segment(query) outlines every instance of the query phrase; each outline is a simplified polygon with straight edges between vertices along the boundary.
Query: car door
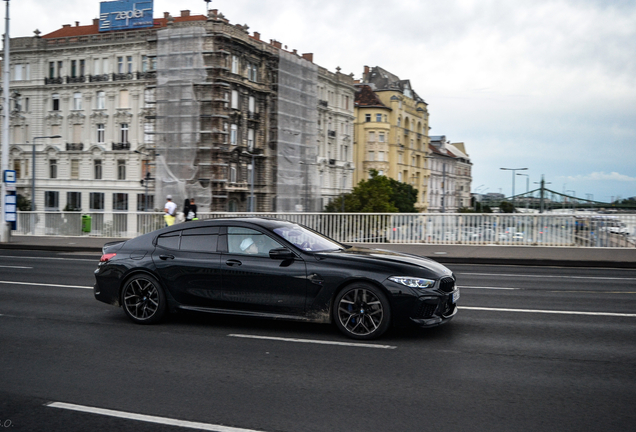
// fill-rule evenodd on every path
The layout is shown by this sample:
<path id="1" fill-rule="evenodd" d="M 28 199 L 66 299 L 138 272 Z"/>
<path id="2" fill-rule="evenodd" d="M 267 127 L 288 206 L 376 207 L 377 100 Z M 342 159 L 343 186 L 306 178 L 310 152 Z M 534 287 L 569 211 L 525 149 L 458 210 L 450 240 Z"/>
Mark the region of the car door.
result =
<path id="1" fill-rule="evenodd" d="M 221 254 L 216 250 L 219 238 L 219 227 L 199 227 L 180 230 L 164 234 L 158 237 L 157 244 L 152 256 L 155 265 L 160 279 L 163 285 L 174 299 L 181 304 L 200 307 L 217 307 L 221 286 L 220 258 Z"/>
<path id="2" fill-rule="evenodd" d="M 228 308 L 255 312 L 300 315 L 304 313 L 306 296 L 306 264 L 299 256 L 292 259 L 271 259 L 269 253 L 270 249 L 283 248 L 282 244 L 266 233 L 249 228 L 237 226 L 228 226 L 225 234 L 219 238 L 225 250 L 221 257 L 222 287 Z M 256 252 L 251 244 L 244 248 L 250 241 L 258 247 Z"/>

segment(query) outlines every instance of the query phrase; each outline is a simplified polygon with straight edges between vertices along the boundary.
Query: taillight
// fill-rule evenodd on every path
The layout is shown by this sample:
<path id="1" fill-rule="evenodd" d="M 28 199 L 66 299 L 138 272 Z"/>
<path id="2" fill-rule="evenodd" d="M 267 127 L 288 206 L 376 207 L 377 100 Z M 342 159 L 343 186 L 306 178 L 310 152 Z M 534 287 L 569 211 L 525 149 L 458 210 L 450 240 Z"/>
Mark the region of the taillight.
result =
<path id="1" fill-rule="evenodd" d="M 107 262 L 115 256 L 116 256 L 116 253 L 106 253 L 108 254 L 103 254 L 100 259 L 100 262 Z"/>

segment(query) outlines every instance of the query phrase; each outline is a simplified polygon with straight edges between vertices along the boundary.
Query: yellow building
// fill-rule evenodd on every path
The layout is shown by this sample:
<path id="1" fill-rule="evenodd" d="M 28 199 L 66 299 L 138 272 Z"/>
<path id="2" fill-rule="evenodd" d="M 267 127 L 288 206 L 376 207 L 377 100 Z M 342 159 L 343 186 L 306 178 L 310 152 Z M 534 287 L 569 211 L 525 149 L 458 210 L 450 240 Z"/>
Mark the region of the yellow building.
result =
<path id="1" fill-rule="evenodd" d="M 354 138 L 354 159 L 355 165 L 354 184 L 368 178 L 372 169 L 377 170 L 380 174 L 411 185 L 418 190 L 418 199 L 415 205 L 420 212 L 428 211 L 428 188 L 430 173 L 427 164 L 429 145 L 427 103 L 412 90 L 409 80 L 403 80 L 379 67 L 370 68 L 365 66 L 362 82 L 356 84 L 355 112 L 356 118 Z"/>

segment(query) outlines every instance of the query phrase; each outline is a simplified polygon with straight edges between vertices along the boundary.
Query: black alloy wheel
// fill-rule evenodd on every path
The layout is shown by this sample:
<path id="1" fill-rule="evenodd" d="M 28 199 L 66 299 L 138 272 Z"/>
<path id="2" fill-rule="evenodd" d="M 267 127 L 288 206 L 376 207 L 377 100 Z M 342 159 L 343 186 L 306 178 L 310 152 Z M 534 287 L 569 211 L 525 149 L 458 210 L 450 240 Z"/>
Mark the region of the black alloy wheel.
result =
<path id="1" fill-rule="evenodd" d="M 380 337 L 388 328 L 390 324 L 390 309 L 389 302 L 385 294 L 377 287 L 364 283 L 355 283 L 348 286 L 337 295 L 334 304 L 334 315 L 337 327 L 346 335 L 355 339 L 368 340 Z"/>
<path id="2" fill-rule="evenodd" d="M 143 274 L 131 276 L 125 283 L 121 297 L 121 303 L 126 314 L 133 322 L 140 324 L 151 324 L 160 321 L 164 316 L 166 309 L 166 297 L 159 283 L 154 277 Z"/>

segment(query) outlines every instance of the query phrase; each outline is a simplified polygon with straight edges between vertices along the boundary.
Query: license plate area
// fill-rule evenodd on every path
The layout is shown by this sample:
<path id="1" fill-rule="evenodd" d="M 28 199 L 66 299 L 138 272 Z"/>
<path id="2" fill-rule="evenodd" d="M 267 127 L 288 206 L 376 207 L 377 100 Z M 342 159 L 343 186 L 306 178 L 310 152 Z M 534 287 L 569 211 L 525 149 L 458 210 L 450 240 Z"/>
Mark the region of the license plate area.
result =
<path id="1" fill-rule="evenodd" d="M 460 297 L 460 292 L 458 287 L 456 291 L 452 293 L 451 299 L 451 303 L 455 304 Z"/>

